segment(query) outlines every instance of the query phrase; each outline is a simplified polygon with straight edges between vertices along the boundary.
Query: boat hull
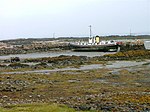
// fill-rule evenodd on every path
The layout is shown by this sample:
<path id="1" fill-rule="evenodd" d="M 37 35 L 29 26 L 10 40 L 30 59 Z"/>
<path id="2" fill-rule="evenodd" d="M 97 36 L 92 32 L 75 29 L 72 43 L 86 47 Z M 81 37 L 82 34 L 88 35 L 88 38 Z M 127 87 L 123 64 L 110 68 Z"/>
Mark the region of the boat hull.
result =
<path id="1" fill-rule="evenodd" d="M 118 45 L 111 44 L 105 45 L 81 45 L 73 44 L 69 44 L 70 48 L 74 51 L 96 51 L 109 52 L 116 52 L 118 49 Z"/>

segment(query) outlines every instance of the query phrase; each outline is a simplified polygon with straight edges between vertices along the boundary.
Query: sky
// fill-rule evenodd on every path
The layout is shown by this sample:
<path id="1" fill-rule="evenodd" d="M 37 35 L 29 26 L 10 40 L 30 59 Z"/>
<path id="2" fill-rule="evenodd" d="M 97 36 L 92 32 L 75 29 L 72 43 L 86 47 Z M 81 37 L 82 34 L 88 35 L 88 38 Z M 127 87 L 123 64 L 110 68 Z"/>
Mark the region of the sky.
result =
<path id="1" fill-rule="evenodd" d="M 19 38 L 32 38 L 37 37 L 41 38 L 62 37 L 74 37 L 85 36 L 85 37 L 89 36 L 89 25 L 92 25 L 92 35 L 124 35 L 132 33 L 133 34 L 150 34 L 150 0 L 0 0 L 0 40 L 12 39 Z"/>

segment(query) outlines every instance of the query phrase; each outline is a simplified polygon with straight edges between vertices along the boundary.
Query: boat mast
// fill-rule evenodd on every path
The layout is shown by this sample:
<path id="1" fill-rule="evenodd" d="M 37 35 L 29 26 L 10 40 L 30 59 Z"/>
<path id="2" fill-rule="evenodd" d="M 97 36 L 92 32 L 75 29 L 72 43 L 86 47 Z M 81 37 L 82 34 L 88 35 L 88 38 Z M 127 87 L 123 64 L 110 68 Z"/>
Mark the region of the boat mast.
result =
<path id="1" fill-rule="evenodd" d="M 90 27 L 90 33 L 89 42 L 90 44 L 94 43 L 94 39 L 92 37 L 92 29 L 91 28 L 92 26 L 90 24 L 89 29 Z"/>
<path id="2" fill-rule="evenodd" d="M 92 26 L 91 25 L 89 26 L 90 30 L 90 39 L 92 36 L 92 32 L 91 28 Z"/>

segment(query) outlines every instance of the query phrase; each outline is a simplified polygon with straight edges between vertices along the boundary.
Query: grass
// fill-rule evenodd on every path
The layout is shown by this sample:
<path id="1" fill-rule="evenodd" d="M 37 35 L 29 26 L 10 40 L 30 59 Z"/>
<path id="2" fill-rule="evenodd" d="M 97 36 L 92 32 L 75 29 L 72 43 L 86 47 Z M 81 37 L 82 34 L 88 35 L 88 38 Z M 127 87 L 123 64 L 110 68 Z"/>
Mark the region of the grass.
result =
<path id="1" fill-rule="evenodd" d="M 42 104 L 38 103 L 33 103 L 35 104 L 28 104 L 12 105 L 4 107 L 2 107 L 0 108 L 0 112 L 98 112 L 93 110 L 89 111 L 76 111 L 75 109 L 67 107 L 66 105 L 58 104 L 54 104 L 42 103 L 44 104 L 40 103 Z"/>
<path id="2" fill-rule="evenodd" d="M 0 112 L 75 112 L 75 110 L 71 108 L 68 108 L 68 107 L 64 105 L 52 104 L 24 104 L 22 105 L 14 105 L 8 106 L 4 108 L 0 108 Z"/>

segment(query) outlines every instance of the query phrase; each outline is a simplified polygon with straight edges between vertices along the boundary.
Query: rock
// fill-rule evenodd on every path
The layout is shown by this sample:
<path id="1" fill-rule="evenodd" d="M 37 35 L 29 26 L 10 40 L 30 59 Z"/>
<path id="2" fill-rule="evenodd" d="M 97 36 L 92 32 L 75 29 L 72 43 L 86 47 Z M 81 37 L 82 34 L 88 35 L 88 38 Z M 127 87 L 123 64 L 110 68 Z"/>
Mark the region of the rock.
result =
<path id="1" fill-rule="evenodd" d="M 101 106 L 101 110 L 106 111 L 110 111 L 115 107 L 109 106 Z"/>
<path id="2" fill-rule="evenodd" d="M 12 92 L 21 91 L 30 85 L 30 83 L 26 81 L 20 80 L 13 80 L 7 79 L 9 80 L 1 81 L 0 84 L 0 91 Z"/>
<path id="3" fill-rule="evenodd" d="M 38 98 L 42 97 L 40 96 L 42 95 L 37 95 Z"/>
<path id="4" fill-rule="evenodd" d="M 82 105 L 78 106 L 79 109 L 83 111 L 86 111 L 91 109 L 91 107 L 87 105 Z"/>
<path id="5" fill-rule="evenodd" d="M 1 97 L 3 98 L 7 98 L 9 97 L 5 95 L 3 96 Z"/>
<path id="6" fill-rule="evenodd" d="M 28 64 L 16 63 L 12 63 L 7 66 L 15 69 L 20 68 L 25 68 L 30 66 Z"/>

